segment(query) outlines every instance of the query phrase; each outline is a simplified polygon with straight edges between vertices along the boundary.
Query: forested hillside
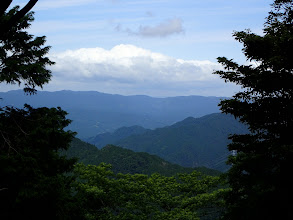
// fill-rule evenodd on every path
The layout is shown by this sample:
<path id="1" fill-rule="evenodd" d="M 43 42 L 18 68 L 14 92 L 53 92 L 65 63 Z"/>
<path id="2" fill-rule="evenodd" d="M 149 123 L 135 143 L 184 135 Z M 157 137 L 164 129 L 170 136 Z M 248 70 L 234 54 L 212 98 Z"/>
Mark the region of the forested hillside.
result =
<path id="1" fill-rule="evenodd" d="M 85 164 L 98 165 L 101 163 L 111 164 L 113 173 L 147 174 L 150 175 L 154 173 L 158 173 L 162 175 L 169 176 L 174 175 L 178 173 L 190 173 L 193 171 L 199 171 L 207 175 L 219 175 L 220 172 L 210 169 L 204 167 L 192 168 L 183 167 L 166 161 L 157 156 L 146 153 L 140 152 L 133 152 L 133 151 L 112 145 L 108 145 L 100 150 L 93 145 L 84 142 L 76 138 L 72 142 L 70 148 L 65 152 L 64 152 L 67 157 L 72 158 L 74 157 L 79 158 L 79 162 L 81 162 Z"/>
<path id="2" fill-rule="evenodd" d="M 222 171 L 226 171 L 228 167 L 225 163 L 227 156 L 231 154 L 226 147 L 229 142 L 228 136 L 235 133 L 242 134 L 248 132 L 247 127 L 236 120 L 232 117 L 233 116 L 217 113 L 198 118 L 194 118 L 190 117 L 173 125 L 153 130 L 144 130 L 141 128 L 137 128 L 141 134 L 134 134 L 135 129 L 131 128 L 122 128 L 113 133 L 102 134 L 87 140 L 91 143 L 99 147 L 101 147 L 107 144 L 112 144 L 136 151 L 137 152 L 147 152 L 151 154 L 157 155 L 170 162 L 178 164 L 187 167 L 194 167 L 203 166 Z M 129 136 L 124 138 L 121 136 L 121 131 L 125 131 L 123 133 Z"/>
<path id="3" fill-rule="evenodd" d="M 99 148 L 101 148 L 107 145 L 108 144 L 114 144 L 119 141 L 133 135 L 139 135 L 151 130 L 150 129 L 146 129 L 140 126 L 132 126 L 130 127 L 123 127 L 119 128 L 113 132 L 108 132 L 102 133 L 92 137 L 84 139 L 84 141 L 85 141 L 94 145 Z"/>

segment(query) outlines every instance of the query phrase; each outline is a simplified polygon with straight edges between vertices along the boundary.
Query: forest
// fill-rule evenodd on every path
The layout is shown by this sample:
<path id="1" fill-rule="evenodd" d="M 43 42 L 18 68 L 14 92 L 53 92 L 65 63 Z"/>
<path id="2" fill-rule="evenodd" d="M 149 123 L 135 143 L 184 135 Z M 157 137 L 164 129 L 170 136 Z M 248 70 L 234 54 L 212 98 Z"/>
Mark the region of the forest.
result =
<path id="1" fill-rule="evenodd" d="M 219 219 L 231 220 L 264 219 L 293 219 L 292 203 L 293 191 L 293 181 L 290 175 L 293 165 L 293 144 L 292 140 L 293 122 L 293 0 L 274 0 L 263 28 L 263 35 L 254 34 L 249 30 L 234 32 L 234 39 L 243 45 L 242 51 L 250 64 L 239 64 L 227 57 L 219 57 L 218 61 L 224 68 L 213 72 L 226 82 L 239 85 L 243 88 L 232 97 L 220 101 L 219 106 L 222 113 L 231 115 L 246 126 L 249 132 L 231 135 L 227 148 L 234 153 L 229 156 L 227 162 L 229 169 L 224 173 L 203 167 L 189 168 L 174 164 L 154 155 L 136 152 L 112 145 L 99 149 L 76 138 L 76 133 L 65 128 L 73 121 L 67 118 L 68 113 L 59 107 L 33 107 L 26 104 L 20 108 L 9 106 L 0 106 L 0 219 L 183 219 L 189 220 L 200 219 L 206 220 Z M 12 0 L 2 0 L 0 6 L 0 83 L 23 85 L 23 94 L 37 96 L 37 89 L 50 82 L 53 73 L 47 68 L 55 63 L 47 57 L 50 47 L 45 45 L 46 36 L 36 37 L 28 33 L 29 28 L 34 19 L 32 9 L 38 0 L 31 0 L 22 8 L 18 6 L 8 10 Z M 177 135 L 176 129 L 181 126 L 176 125 L 168 128 Z M 155 138 L 153 132 L 147 132 L 149 138 Z"/>

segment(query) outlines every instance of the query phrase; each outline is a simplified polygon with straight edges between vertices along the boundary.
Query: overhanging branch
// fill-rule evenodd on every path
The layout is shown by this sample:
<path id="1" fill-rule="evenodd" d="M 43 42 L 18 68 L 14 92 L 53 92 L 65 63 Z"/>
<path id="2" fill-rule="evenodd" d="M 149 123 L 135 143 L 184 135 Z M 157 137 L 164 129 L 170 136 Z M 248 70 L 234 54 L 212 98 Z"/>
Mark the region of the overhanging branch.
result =
<path id="1" fill-rule="evenodd" d="M 2 16 L 12 2 L 12 0 L 1 0 L 0 9 L 0 16 Z"/>
<path id="2" fill-rule="evenodd" d="M 2 24 L 1 31 L 3 33 L 8 30 L 13 26 L 23 17 L 31 10 L 38 1 L 39 0 L 30 0 L 24 7 L 8 20 L 6 23 Z M 12 1 L 13 0 L 5 0 L 3 1 L 5 2 L 1 3 L 1 10 L 4 10 L 2 14 L 3 16 L 3 14 L 7 8 L 8 8 Z M 5 8 L 6 6 L 6 9 Z M 1 14 L 1 11 L 0 12 Z"/>

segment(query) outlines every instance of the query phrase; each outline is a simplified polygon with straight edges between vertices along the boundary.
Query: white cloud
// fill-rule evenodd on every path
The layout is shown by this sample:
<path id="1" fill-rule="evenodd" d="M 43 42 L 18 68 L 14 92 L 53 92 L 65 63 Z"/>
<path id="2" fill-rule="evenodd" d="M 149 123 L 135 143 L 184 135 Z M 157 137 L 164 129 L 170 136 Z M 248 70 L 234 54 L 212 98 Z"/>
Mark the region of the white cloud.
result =
<path id="1" fill-rule="evenodd" d="M 174 19 L 169 19 L 160 23 L 160 24 L 154 26 L 144 25 L 140 25 L 138 29 L 138 30 L 135 31 L 128 28 L 125 31 L 130 34 L 132 35 L 136 35 L 146 37 L 166 37 L 170 35 L 182 33 L 184 33 L 184 29 L 183 27 L 182 20 L 178 18 L 172 18 Z M 118 25 L 116 29 L 117 30 L 121 30 L 121 25 Z"/>
<path id="2" fill-rule="evenodd" d="M 65 89 L 78 90 L 94 90 L 111 93 L 118 93 L 127 95 L 134 94 L 145 94 L 154 96 L 185 95 L 210 95 L 223 96 L 232 95 L 231 91 L 231 87 L 224 87 L 226 84 L 217 76 L 212 74 L 213 71 L 222 68 L 219 64 L 208 61 L 186 60 L 173 58 L 141 48 L 131 45 L 122 45 L 114 46 L 111 50 L 106 50 L 102 48 L 84 48 L 76 50 L 70 50 L 60 53 L 56 53 L 51 56 L 52 60 L 57 64 L 51 67 L 53 74 L 53 81 L 44 89 L 55 90 Z"/>
<path id="3" fill-rule="evenodd" d="M 73 51 L 71 50 L 53 55 L 52 58 L 57 64 L 51 68 L 56 72 L 64 77 L 91 78 L 92 80 L 109 79 L 114 79 L 118 81 L 125 80 L 134 82 L 143 81 L 166 81 L 179 82 L 202 81 L 216 79 L 217 77 L 211 74 L 214 69 L 218 69 L 220 67 L 218 64 L 207 61 L 199 61 L 176 59 L 159 53 L 155 53 L 132 45 L 118 45 L 110 50 L 106 50 L 101 48 L 84 48 Z"/>
<path id="4" fill-rule="evenodd" d="M 216 75 L 211 72 L 222 68 L 219 64 L 208 61 L 189 60 L 177 59 L 158 53 L 131 45 L 122 45 L 114 46 L 111 50 L 106 50 L 102 48 L 84 48 L 76 50 L 70 50 L 59 53 L 51 54 L 50 58 L 57 63 L 51 68 L 53 75 L 52 80 L 48 84 L 44 85 L 44 90 L 54 91 L 61 90 L 89 91 L 89 90 L 115 94 L 130 95 L 135 95 L 140 94 L 158 97 L 194 95 L 215 96 L 232 96 L 240 88 L 231 84 L 227 84 Z M 2 84 L 0 87 L 0 91 L 6 91 L 19 88 L 16 86 L 6 86 Z"/>

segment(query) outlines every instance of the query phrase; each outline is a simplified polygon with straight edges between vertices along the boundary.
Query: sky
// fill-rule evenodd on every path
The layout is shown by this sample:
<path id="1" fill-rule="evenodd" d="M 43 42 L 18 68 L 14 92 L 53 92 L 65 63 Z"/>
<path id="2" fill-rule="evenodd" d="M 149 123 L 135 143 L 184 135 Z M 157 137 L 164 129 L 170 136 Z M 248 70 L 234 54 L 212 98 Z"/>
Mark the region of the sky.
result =
<path id="1" fill-rule="evenodd" d="M 128 95 L 147 95 L 155 97 L 184 96 L 192 95 L 213 96 L 231 96 L 242 88 L 230 83 L 226 83 L 212 72 L 223 68 L 217 62 L 217 57 L 224 56 L 245 65 L 247 61 L 241 51 L 242 45 L 233 38 L 233 32 L 249 29 L 253 32 L 261 35 L 265 18 L 268 14 L 272 0 L 39 0 L 33 10 L 35 19 L 28 32 L 36 36 L 46 36 L 46 44 L 52 47 L 48 55 L 56 64 L 48 68 L 52 71 L 52 80 L 42 88 L 46 91 L 73 90 L 78 91 L 97 91 L 106 93 Z M 0 83 L 0 91 L 6 91 L 20 88 L 17 86 L 11 86 Z M 29 0 L 14 0 L 12 6 L 19 5 L 23 7 Z"/>

